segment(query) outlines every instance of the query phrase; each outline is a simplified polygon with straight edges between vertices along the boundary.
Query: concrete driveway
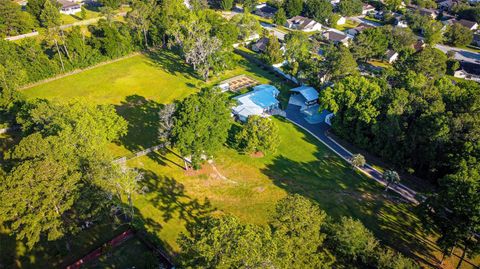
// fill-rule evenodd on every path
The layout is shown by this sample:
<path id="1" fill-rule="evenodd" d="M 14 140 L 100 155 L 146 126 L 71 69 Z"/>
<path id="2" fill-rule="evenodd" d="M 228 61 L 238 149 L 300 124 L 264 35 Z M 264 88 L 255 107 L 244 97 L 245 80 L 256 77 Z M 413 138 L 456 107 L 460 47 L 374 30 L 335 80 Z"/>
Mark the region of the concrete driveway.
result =
<path id="1" fill-rule="evenodd" d="M 279 30 L 274 26 L 271 24 L 266 23 L 264 22 L 260 22 L 261 27 L 270 31 L 271 32 L 273 32 L 274 36 L 276 36 L 279 40 L 283 41 L 285 38 L 286 33 L 283 32 Z"/>
<path id="2" fill-rule="evenodd" d="M 449 51 L 455 51 L 455 59 L 460 61 L 464 61 L 472 63 L 480 63 L 480 54 L 475 52 L 469 51 L 461 48 L 453 47 L 441 44 L 438 44 L 434 47 L 445 53 Z"/>

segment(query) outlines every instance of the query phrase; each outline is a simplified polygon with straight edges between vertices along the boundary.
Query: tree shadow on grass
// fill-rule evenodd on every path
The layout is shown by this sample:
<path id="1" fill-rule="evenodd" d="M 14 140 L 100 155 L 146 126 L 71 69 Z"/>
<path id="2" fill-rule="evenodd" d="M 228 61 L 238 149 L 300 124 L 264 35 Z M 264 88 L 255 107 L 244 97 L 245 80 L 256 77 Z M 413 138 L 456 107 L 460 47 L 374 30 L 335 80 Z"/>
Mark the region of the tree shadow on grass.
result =
<path id="1" fill-rule="evenodd" d="M 436 264 L 437 258 L 432 254 L 439 249 L 432 242 L 428 242 L 427 236 L 418 217 L 418 212 L 414 205 L 404 202 L 399 196 L 392 192 L 384 193 L 382 186 L 351 168 L 349 164 L 321 145 L 313 136 L 305 135 L 303 138 L 306 142 L 317 146 L 314 161 L 298 161 L 282 155 L 276 157 L 261 171 L 270 178 L 274 184 L 284 189 L 289 193 L 295 193 L 300 194 L 317 202 L 322 209 L 328 214 L 335 219 L 345 216 L 349 216 L 359 219 L 384 243 L 412 257 L 423 259 L 424 263 Z"/>
<path id="2" fill-rule="evenodd" d="M 147 56 L 152 60 L 152 64 L 156 67 L 160 67 L 165 71 L 172 75 L 177 75 L 182 74 L 188 79 L 193 78 L 200 79 L 196 73 L 191 66 L 185 63 L 185 61 L 177 54 L 174 51 L 163 49 L 160 50 L 155 50 L 147 52 Z M 192 85 L 190 82 L 186 85 Z"/>
<path id="3" fill-rule="evenodd" d="M 300 194 L 317 202 L 321 208 L 325 210 L 327 214 L 336 219 L 342 216 L 349 216 L 359 219 L 383 242 L 409 256 L 414 257 L 432 265 L 436 263 L 438 259 L 432 254 L 439 249 L 432 242 L 428 242 L 427 237 L 416 214 L 416 210 L 412 205 L 401 202 L 398 196 L 392 193 L 383 193 L 381 188 L 369 179 L 362 176 L 352 169 L 345 169 L 345 164 L 337 157 L 328 157 L 317 156 L 318 160 L 307 162 L 301 162 L 289 159 L 282 155 L 274 158 L 272 163 L 267 165 L 262 172 L 270 178 L 274 184 L 284 189 L 288 192 Z M 419 257 L 416 253 L 426 258 Z"/>
<path id="4" fill-rule="evenodd" d="M 158 112 L 163 105 L 152 100 L 147 100 L 145 97 L 137 95 L 131 95 L 126 97 L 125 101 L 122 101 L 121 105 L 116 107 L 117 112 L 128 122 L 128 133 L 120 139 L 120 143 L 129 150 L 134 151 L 142 150 L 158 144 L 157 136 L 159 124 Z"/>
<path id="5" fill-rule="evenodd" d="M 143 188 L 147 188 L 149 191 L 148 199 L 151 204 L 162 212 L 162 218 L 164 222 L 167 222 L 175 217 L 177 217 L 186 223 L 187 227 L 202 220 L 216 210 L 207 198 L 201 201 L 186 194 L 185 186 L 174 179 L 170 177 L 160 177 L 152 171 L 140 169 L 140 172 L 144 175 Z"/>

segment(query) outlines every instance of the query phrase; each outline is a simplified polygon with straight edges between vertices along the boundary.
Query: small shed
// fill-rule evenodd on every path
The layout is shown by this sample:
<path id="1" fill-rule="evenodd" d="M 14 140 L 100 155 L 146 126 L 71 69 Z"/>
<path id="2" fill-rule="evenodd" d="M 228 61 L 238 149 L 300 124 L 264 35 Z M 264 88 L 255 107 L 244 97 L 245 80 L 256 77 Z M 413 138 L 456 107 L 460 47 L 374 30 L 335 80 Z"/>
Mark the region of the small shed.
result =
<path id="1" fill-rule="evenodd" d="M 292 92 L 292 95 L 298 95 L 302 97 L 303 98 L 302 100 L 305 105 L 308 106 L 312 105 L 317 104 L 319 96 L 319 93 L 313 87 L 307 86 L 299 86 L 301 87 L 294 88 L 289 91 Z"/>

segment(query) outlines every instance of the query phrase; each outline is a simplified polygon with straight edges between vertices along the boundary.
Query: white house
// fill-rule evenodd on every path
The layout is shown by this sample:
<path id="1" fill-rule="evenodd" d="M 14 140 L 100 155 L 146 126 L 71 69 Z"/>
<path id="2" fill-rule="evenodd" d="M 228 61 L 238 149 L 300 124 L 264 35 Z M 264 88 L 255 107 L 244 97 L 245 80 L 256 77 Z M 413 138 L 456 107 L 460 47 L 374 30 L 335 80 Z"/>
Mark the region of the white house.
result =
<path id="1" fill-rule="evenodd" d="M 285 26 L 288 28 L 296 30 L 300 30 L 306 32 L 320 31 L 322 29 L 322 25 L 319 23 L 311 19 L 300 16 L 295 16 L 288 20 L 287 21 Z"/>
<path id="2" fill-rule="evenodd" d="M 81 5 L 72 1 L 64 0 L 58 0 L 58 4 L 59 2 L 61 5 L 60 9 L 60 13 L 68 15 L 71 15 L 81 12 Z"/>
<path id="3" fill-rule="evenodd" d="M 385 58 L 390 64 L 394 62 L 398 59 L 399 54 L 396 52 L 392 50 L 387 50 L 386 55 L 385 53 Z"/>

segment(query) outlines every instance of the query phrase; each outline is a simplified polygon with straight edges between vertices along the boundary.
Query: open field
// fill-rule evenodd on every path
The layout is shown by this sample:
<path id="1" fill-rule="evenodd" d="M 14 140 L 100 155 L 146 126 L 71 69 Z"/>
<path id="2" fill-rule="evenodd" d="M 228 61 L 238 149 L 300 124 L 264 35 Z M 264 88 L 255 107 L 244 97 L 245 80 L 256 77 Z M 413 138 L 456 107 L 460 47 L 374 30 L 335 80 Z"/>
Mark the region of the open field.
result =
<path id="1" fill-rule="evenodd" d="M 204 87 L 214 85 L 219 82 L 238 75 L 245 74 L 261 83 L 273 84 L 279 88 L 281 92 L 280 99 L 286 104 L 289 89 L 293 86 L 237 55 L 239 63 L 237 67 L 212 78 L 207 82 L 198 79 L 193 71 L 188 65 L 184 64 L 182 59 L 172 52 L 163 50 L 145 55 L 138 55 L 116 62 L 91 69 L 23 90 L 22 93 L 28 98 L 43 98 L 63 102 L 68 102 L 76 99 L 80 99 L 99 104 L 113 104 L 117 110 L 129 123 L 129 131 L 127 136 L 111 148 L 114 156 L 123 156 L 155 145 L 157 129 L 156 125 L 158 109 L 161 105 L 182 99 Z"/>
<path id="2" fill-rule="evenodd" d="M 274 209 L 275 202 L 291 193 L 299 193 L 317 202 L 331 217 L 352 216 L 359 219 L 385 243 L 398 249 L 416 256 L 427 263 L 436 261 L 440 256 L 431 238 L 424 234 L 415 208 L 410 204 L 404 203 L 394 194 L 383 192 L 383 187 L 353 170 L 350 166 L 308 134 L 284 120 L 276 118 L 281 134 L 281 144 L 276 154 L 258 159 L 240 154 L 227 146 L 217 155 L 213 165 L 207 164 L 199 171 L 184 171 L 181 159 L 174 153 L 155 152 L 128 162 L 128 166 L 137 168 L 145 174 L 141 185 L 147 194 L 134 196 L 134 203 L 138 217 L 136 224 L 141 226 L 173 255 L 179 250 L 176 240 L 180 232 L 186 231 L 185 226 L 208 214 L 233 214 L 246 222 L 265 224 Z M 263 83 L 270 83 L 280 87 L 282 100 L 286 100 L 290 86 L 279 78 L 240 57 L 238 67 L 213 78 L 207 83 L 199 80 L 190 68 L 174 53 L 167 51 L 159 51 L 146 55 L 139 55 L 30 88 L 22 91 L 27 98 L 45 98 L 65 102 L 79 97 L 98 104 L 112 104 L 129 123 L 128 134 L 110 148 L 115 156 L 121 156 L 155 145 L 158 125 L 157 111 L 162 104 L 184 98 L 200 89 L 236 75 L 245 74 Z M 97 242 L 105 242 L 106 233 L 91 230 L 74 243 L 71 256 L 81 257 Z M 15 245 L 15 241 L 10 239 L 14 243 L 1 245 L 14 245 L 9 250 L 21 249 L 16 253 L 26 260 L 24 268 L 40 268 L 48 261 L 59 259 L 61 252 L 37 256 Z M 55 249 L 61 249 L 63 242 L 53 243 Z M 472 268 L 465 264 L 465 268 Z"/>

